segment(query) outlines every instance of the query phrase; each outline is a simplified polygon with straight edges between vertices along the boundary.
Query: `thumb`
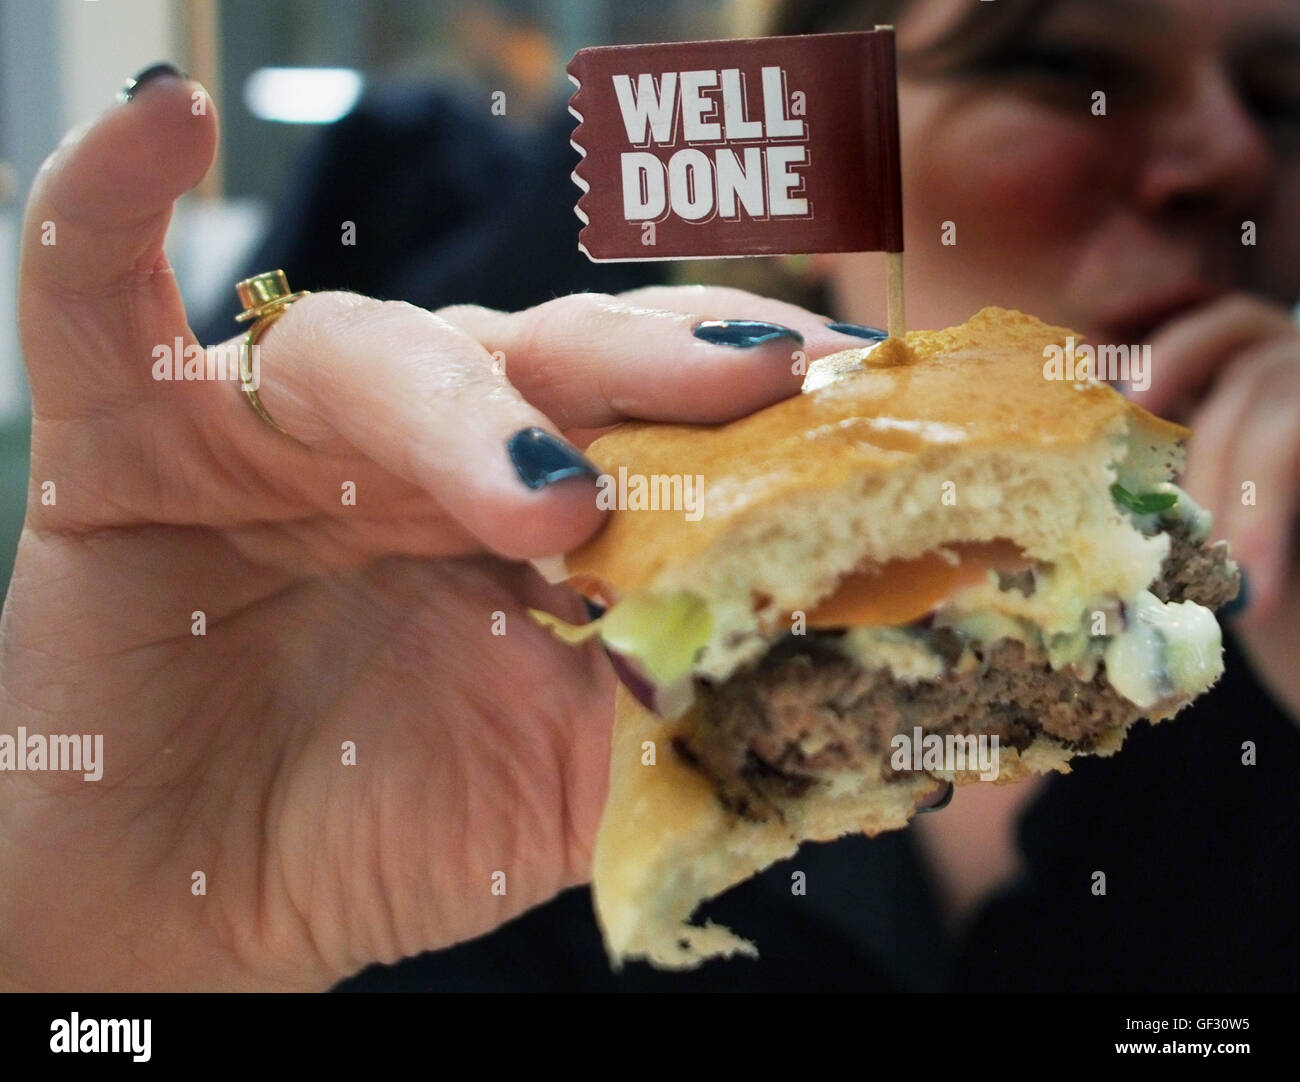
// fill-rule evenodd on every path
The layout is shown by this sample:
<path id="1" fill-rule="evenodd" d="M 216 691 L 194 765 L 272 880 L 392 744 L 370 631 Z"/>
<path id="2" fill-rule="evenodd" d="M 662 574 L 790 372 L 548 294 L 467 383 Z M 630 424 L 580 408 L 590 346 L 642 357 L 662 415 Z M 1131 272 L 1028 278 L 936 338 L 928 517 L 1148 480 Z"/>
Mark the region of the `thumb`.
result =
<path id="1" fill-rule="evenodd" d="M 162 247 L 174 200 L 199 181 L 213 160 L 217 139 L 216 111 L 204 88 L 162 64 L 142 73 L 125 99 L 88 125 L 69 134 L 42 167 L 33 186 L 24 222 L 19 295 L 19 327 L 35 405 L 62 411 L 93 399 L 102 408 L 107 397 L 137 398 L 141 380 L 149 380 L 152 346 L 189 333 L 182 302 Z"/>

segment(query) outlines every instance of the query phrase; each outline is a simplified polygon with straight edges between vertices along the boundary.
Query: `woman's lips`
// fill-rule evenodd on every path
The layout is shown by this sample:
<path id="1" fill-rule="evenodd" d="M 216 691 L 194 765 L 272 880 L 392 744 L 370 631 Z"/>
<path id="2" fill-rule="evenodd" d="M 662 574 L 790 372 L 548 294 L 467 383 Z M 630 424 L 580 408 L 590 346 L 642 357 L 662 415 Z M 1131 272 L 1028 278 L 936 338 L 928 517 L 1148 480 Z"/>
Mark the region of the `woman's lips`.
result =
<path id="1" fill-rule="evenodd" d="M 1136 300 L 1129 300 L 1116 305 L 1097 321 L 1097 333 L 1091 336 L 1095 342 L 1109 344 L 1147 344 L 1162 326 L 1180 314 L 1208 303 L 1224 293 L 1225 289 L 1198 282 L 1160 291 L 1149 291 Z"/>

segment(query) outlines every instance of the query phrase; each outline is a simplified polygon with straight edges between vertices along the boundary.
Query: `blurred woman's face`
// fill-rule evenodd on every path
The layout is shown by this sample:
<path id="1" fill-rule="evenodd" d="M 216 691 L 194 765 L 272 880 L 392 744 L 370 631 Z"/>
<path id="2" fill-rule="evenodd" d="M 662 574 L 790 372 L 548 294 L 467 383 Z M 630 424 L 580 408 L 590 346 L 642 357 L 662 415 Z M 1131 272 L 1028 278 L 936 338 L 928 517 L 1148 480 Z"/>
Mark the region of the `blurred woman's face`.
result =
<path id="1" fill-rule="evenodd" d="M 1230 289 L 1246 289 L 1290 305 L 1300 296 L 1300 5 L 1294 0 L 1061 0 L 996 68 L 900 79 L 909 326 L 934 327 L 960 322 L 985 304 L 1000 304 L 1087 332 L 1099 341 L 1138 342 L 1167 318 Z M 882 316 L 884 289 L 879 256 L 841 256 L 830 261 L 839 317 L 872 323 Z M 915 0 L 897 26 L 899 52 L 928 43 L 969 8 L 969 0 Z M 1242 244 L 1246 221 L 1254 221 L 1254 245 Z M 1104 116 L 1094 112 L 1095 91 L 1105 92 Z M 944 245 L 945 222 L 956 244 Z"/>

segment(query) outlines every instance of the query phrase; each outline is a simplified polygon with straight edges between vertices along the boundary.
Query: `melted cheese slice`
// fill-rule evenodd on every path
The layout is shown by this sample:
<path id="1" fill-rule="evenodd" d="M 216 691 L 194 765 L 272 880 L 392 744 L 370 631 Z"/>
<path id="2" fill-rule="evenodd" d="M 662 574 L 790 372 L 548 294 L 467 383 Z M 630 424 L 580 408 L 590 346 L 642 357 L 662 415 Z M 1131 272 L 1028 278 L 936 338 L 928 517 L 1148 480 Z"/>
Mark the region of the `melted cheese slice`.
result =
<path id="1" fill-rule="evenodd" d="M 843 577 L 834 592 L 806 613 L 808 628 L 874 626 L 883 627 L 904 625 L 921 618 L 962 588 L 981 583 L 990 570 L 1009 573 L 1029 567 L 1032 563 L 1014 543 L 1000 540 L 980 543 L 960 543 L 944 546 L 953 558 L 934 552 L 910 559 L 892 560 L 853 571 Z"/>

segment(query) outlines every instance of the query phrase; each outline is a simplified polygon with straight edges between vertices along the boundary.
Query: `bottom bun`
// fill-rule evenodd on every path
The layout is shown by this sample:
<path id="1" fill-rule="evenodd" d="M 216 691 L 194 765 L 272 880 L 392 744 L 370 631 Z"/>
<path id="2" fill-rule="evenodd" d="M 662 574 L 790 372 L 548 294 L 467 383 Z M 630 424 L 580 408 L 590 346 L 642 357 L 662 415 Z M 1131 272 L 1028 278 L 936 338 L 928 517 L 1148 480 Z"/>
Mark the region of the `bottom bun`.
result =
<path id="1" fill-rule="evenodd" d="M 963 785 L 981 780 L 976 772 L 932 771 L 882 781 L 879 769 L 857 773 L 850 782 L 821 787 L 781 805 L 780 816 L 759 822 L 737 816 L 721 803 L 712 781 L 682 758 L 673 747 L 694 725 L 694 710 L 671 722 L 647 710 L 624 687 L 618 687 L 611 759 L 610 792 L 596 840 L 593 862 L 593 898 L 608 954 L 616 971 L 625 960 L 642 959 L 663 969 L 691 969 L 712 957 L 757 956 L 756 946 L 721 925 L 689 923 L 698 905 L 794 853 L 803 841 L 826 841 L 851 833 L 875 834 L 906 826 L 920 801 L 934 792 L 940 779 Z M 1071 751 L 1042 733 L 1022 752 L 1004 747 L 996 784 L 1012 783 L 1049 771 L 1069 772 Z M 1122 745 L 1127 725 L 1106 734 L 1091 754 L 1108 756 Z"/>
<path id="2" fill-rule="evenodd" d="M 835 796 L 810 794 L 782 809 L 784 821 L 753 822 L 736 816 L 721 805 L 712 781 L 681 759 L 671 745 L 692 723 L 692 712 L 670 722 L 648 711 L 622 686 L 618 690 L 611 759 L 610 791 L 595 845 L 593 868 L 594 903 L 609 954 L 616 970 L 624 959 L 642 958 L 664 969 L 689 969 L 714 956 L 758 955 L 754 944 L 713 923 L 692 926 L 688 920 L 700 902 L 722 892 L 768 866 L 793 854 L 803 840 L 828 840 L 853 831 L 874 834 L 906 825 L 918 800 L 935 790 L 935 778 L 924 774 L 888 783 L 864 775 L 856 791 Z"/>

